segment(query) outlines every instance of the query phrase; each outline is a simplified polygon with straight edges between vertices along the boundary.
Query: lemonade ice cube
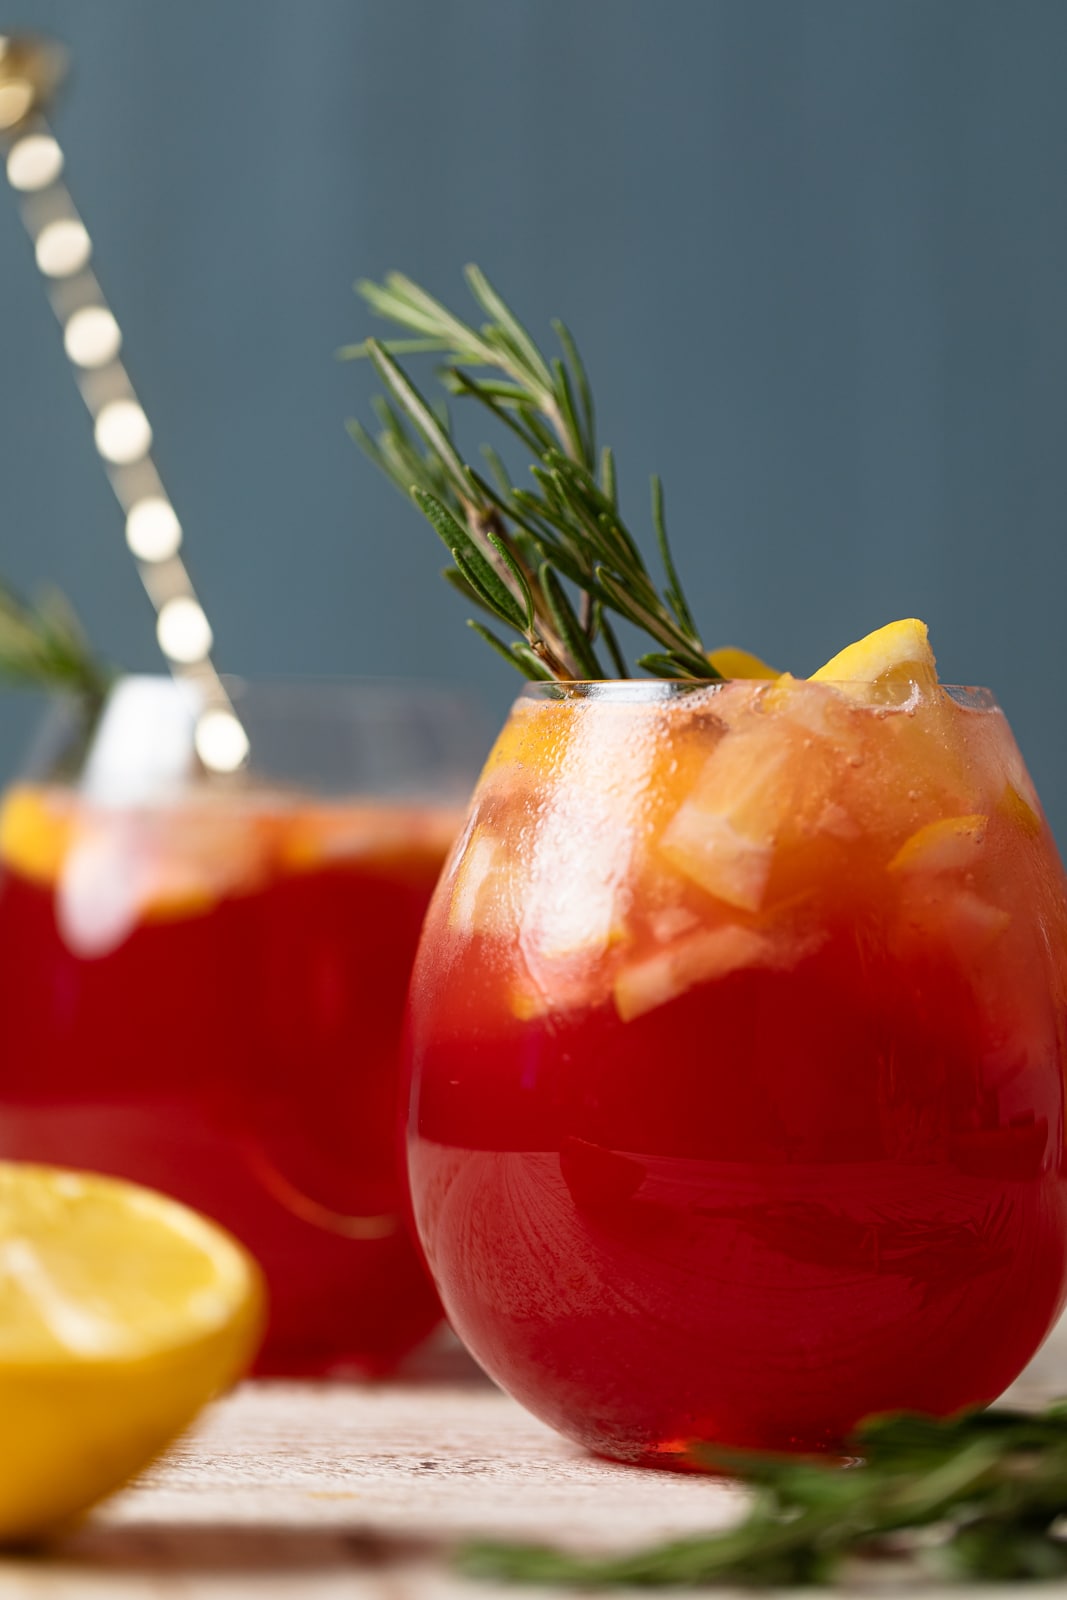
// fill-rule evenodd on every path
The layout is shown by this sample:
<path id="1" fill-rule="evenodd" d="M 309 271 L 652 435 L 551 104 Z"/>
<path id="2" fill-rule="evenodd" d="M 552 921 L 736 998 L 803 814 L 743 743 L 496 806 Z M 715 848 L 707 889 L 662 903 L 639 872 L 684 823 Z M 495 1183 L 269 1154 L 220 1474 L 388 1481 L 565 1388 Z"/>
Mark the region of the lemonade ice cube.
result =
<path id="1" fill-rule="evenodd" d="M 774 963 L 776 948 L 772 940 L 760 932 L 738 924 L 725 925 L 702 930 L 621 969 L 613 985 L 614 1004 L 622 1021 L 629 1021 L 664 1004 L 701 983 L 724 977 L 735 971 Z"/>
<path id="2" fill-rule="evenodd" d="M 731 817 L 712 811 L 695 800 L 682 805 L 661 840 L 660 851 L 672 866 L 717 899 L 742 910 L 757 911 L 762 903 L 771 868 L 773 849 L 772 841 L 751 838 L 742 831 Z"/>
<path id="3" fill-rule="evenodd" d="M 1012 921 L 1011 914 L 970 889 L 947 880 L 945 888 L 930 888 L 943 880 L 916 876 L 905 879 L 893 942 L 901 953 L 917 955 L 931 951 L 951 951 L 959 959 L 968 962 L 982 955 L 1004 932 Z"/>
<path id="4" fill-rule="evenodd" d="M 475 828 L 465 851 L 461 854 L 453 883 L 448 912 L 448 924 L 456 931 L 469 936 L 475 933 L 500 933 L 506 931 L 510 884 L 509 855 L 503 843 L 481 828 Z"/>
<path id="5" fill-rule="evenodd" d="M 776 718 L 742 729 L 725 737 L 709 757 L 690 794 L 676 810 L 659 840 L 659 853 L 676 870 L 716 898 L 740 910 L 757 912 L 763 904 L 776 848 L 796 817 L 798 790 L 808 788 L 813 769 L 819 764 Z"/>

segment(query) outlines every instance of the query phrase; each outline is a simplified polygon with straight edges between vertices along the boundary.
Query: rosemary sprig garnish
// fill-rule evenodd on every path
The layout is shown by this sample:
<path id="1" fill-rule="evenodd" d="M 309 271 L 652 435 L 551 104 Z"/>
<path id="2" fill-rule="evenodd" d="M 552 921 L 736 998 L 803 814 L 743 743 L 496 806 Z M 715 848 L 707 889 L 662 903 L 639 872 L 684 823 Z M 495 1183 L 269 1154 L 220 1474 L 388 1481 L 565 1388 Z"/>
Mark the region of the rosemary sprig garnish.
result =
<path id="1" fill-rule="evenodd" d="M 109 670 L 97 659 L 69 602 L 58 590 L 48 590 L 34 602 L 26 601 L 0 579 L 0 682 L 11 686 L 72 693 L 95 707 L 105 697 L 111 678 Z"/>
<path id="2" fill-rule="evenodd" d="M 370 356 L 387 392 L 374 403 L 381 430 L 375 437 L 353 420 L 348 429 L 367 454 L 419 506 L 448 549 L 455 564 L 443 574 L 460 593 L 518 636 L 508 641 L 478 621 L 469 625 L 530 678 L 573 680 L 629 675 L 610 616 L 621 616 L 649 635 L 658 647 L 637 662 L 653 675 L 671 678 L 715 678 L 671 558 L 664 518 L 662 486 L 652 479 L 652 519 L 666 580 L 661 594 L 618 508 L 612 453 L 598 448 L 592 390 L 573 337 L 563 322 L 553 322 L 561 354 L 548 358 L 476 266 L 465 273 L 472 293 L 488 319 L 479 330 L 469 325 L 408 278 L 391 272 L 382 285 L 364 281 L 356 286 L 373 311 L 414 336 L 384 343 L 372 339 L 341 351 L 345 357 Z M 518 439 L 532 458 L 532 482 L 518 486 L 498 452 L 486 445 L 484 475 L 465 462 L 455 443 L 446 408 L 431 406 L 394 358 L 428 351 L 444 358 L 440 377 L 448 394 L 474 401 Z"/>
<path id="3" fill-rule="evenodd" d="M 871 1420 L 861 1427 L 848 1447 L 862 1462 L 848 1469 L 801 1458 L 702 1448 L 700 1460 L 749 1481 L 757 1490 L 754 1504 L 743 1522 L 727 1531 L 686 1538 L 616 1558 L 583 1558 L 547 1548 L 483 1543 L 468 1546 L 460 1559 L 465 1572 L 482 1577 L 548 1585 L 663 1587 L 726 1584 L 753 1586 L 832 1583 L 847 1559 L 881 1563 L 908 1558 L 932 1577 L 994 1580 L 1050 1578 L 1067 1574 L 1067 1545 L 1056 1525 L 1067 1511 L 1067 1405 L 1059 1403 L 1040 1413 L 1006 1410 L 969 1412 L 944 1420 L 909 1414 Z"/>

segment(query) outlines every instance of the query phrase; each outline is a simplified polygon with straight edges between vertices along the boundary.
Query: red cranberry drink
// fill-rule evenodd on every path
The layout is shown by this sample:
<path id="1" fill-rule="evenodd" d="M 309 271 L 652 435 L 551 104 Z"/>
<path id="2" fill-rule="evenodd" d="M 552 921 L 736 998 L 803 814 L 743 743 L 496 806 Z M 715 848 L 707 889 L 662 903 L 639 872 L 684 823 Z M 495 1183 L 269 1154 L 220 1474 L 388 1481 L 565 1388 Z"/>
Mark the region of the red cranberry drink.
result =
<path id="1" fill-rule="evenodd" d="M 257 1255 L 269 1278 L 270 1322 L 259 1370 L 300 1374 L 348 1370 L 374 1375 L 387 1371 L 435 1325 L 441 1310 L 407 1229 L 396 1133 L 399 1041 L 404 999 L 420 923 L 459 816 L 446 806 L 295 801 L 266 792 L 182 797 L 170 805 L 96 807 L 71 788 L 47 786 L 12 790 L 0 814 L 0 1156 L 103 1171 L 160 1188 L 223 1223 Z"/>
<path id="2" fill-rule="evenodd" d="M 419 1231 L 449 1319 L 488 1372 L 540 1417 L 593 1450 L 630 1461 L 671 1465 L 697 1440 L 776 1449 L 833 1450 L 864 1415 L 903 1407 L 939 1414 L 992 1399 L 1017 1375 L 1051 1327 L 1064 1298 L 1067 1228 L 1064 1176 L 1065 884 L 1057 853 L 1004 716 L 987 693 L 939 687 L 920 624 L 898 624 L 843 653 L 812 681 L 532 685 L 518 702 L 487 766 L 464 833 L 433 901 L 411 988 L 410 1172 Z"/>

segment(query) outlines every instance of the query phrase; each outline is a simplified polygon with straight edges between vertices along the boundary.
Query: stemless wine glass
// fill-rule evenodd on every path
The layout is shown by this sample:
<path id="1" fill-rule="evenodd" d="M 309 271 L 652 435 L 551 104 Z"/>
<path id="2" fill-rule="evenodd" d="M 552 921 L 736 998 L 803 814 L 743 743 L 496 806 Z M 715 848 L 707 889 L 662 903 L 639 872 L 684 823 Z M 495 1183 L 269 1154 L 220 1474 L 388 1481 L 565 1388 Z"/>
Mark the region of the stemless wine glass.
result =
<path id="1" fill-rule="evenodd" d="M 163 1189 L 227 1225 L 258 1257 L 269 1279 L 270 1323 L 258 1370 L 271 1373 L 386 1372 L 436 1324 L 441 1312 L 405 1223 L 397 1132 L 398 1050 L 405 992 L 421 919 L 482 754 L 477 723 L 462 699 L 438 688 L 384 683 L 235 686 L 234 700 L 252 745 L 249 769 L 228 779 L 212 778 L 195 760 L 193 735 L 200 703 L 188 688 L 159 678 L 120 679 L 90 731 L 73 703 L 54 715 L 28 778 L 7 792 L 0 820 L 0 1156 L 101 1170 Z"/>
<path id="2" fill-rule="evenodd" d="M 941 1414 L 995 1397 L 1021 1369 L 1055 1321 L 1067 1280 L 1064 1121 L 1067 889 L 1053 842 L 1005 718 L 988 692 L 906 683 L 886 690 L 781 679 L 772 683 L 535 685 L 524 691 L 495 747 L 427 919 L 411 985 L 409 1171 L 418 1229 L 450 1321 L 487 1372 L 540 1417 L 593 1450 L 636 1463 L 680 1465 L 693 1441 L 796 1450 L 836 1449 L 863 1415 L 906 1407 Z"/>

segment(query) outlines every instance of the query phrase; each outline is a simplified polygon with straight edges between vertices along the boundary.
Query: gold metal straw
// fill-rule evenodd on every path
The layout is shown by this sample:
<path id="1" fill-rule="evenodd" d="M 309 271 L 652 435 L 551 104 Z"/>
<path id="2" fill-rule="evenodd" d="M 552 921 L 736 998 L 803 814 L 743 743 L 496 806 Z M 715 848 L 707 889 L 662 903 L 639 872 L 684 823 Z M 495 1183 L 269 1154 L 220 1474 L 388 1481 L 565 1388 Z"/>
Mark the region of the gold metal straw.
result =
<path id="1" fill-rule="evenodd" d="M 174 676 L 197 685 L 202 704 L 195 731 L 197 753 L 205 766 L 216 772 L 236 772 L 247 760 L 249 741 L 211 658 L 213 633 L 181 556 L 182 528 L 151 456 L 152 430 L 120 357 L 122 334 L 91 268 L 92 242 L 62 177 L 65 158 L 45 113 L 66 72 L 66 52 L 54 42 L 34 35 L 0 36 L 0 142 L 6 150 L 6 171 L 52 305 L 62 329 L 65 349 L 93 423 L 96 448 L 125 516 L 126 541 L 156 613 L 157 640 Z"/>

